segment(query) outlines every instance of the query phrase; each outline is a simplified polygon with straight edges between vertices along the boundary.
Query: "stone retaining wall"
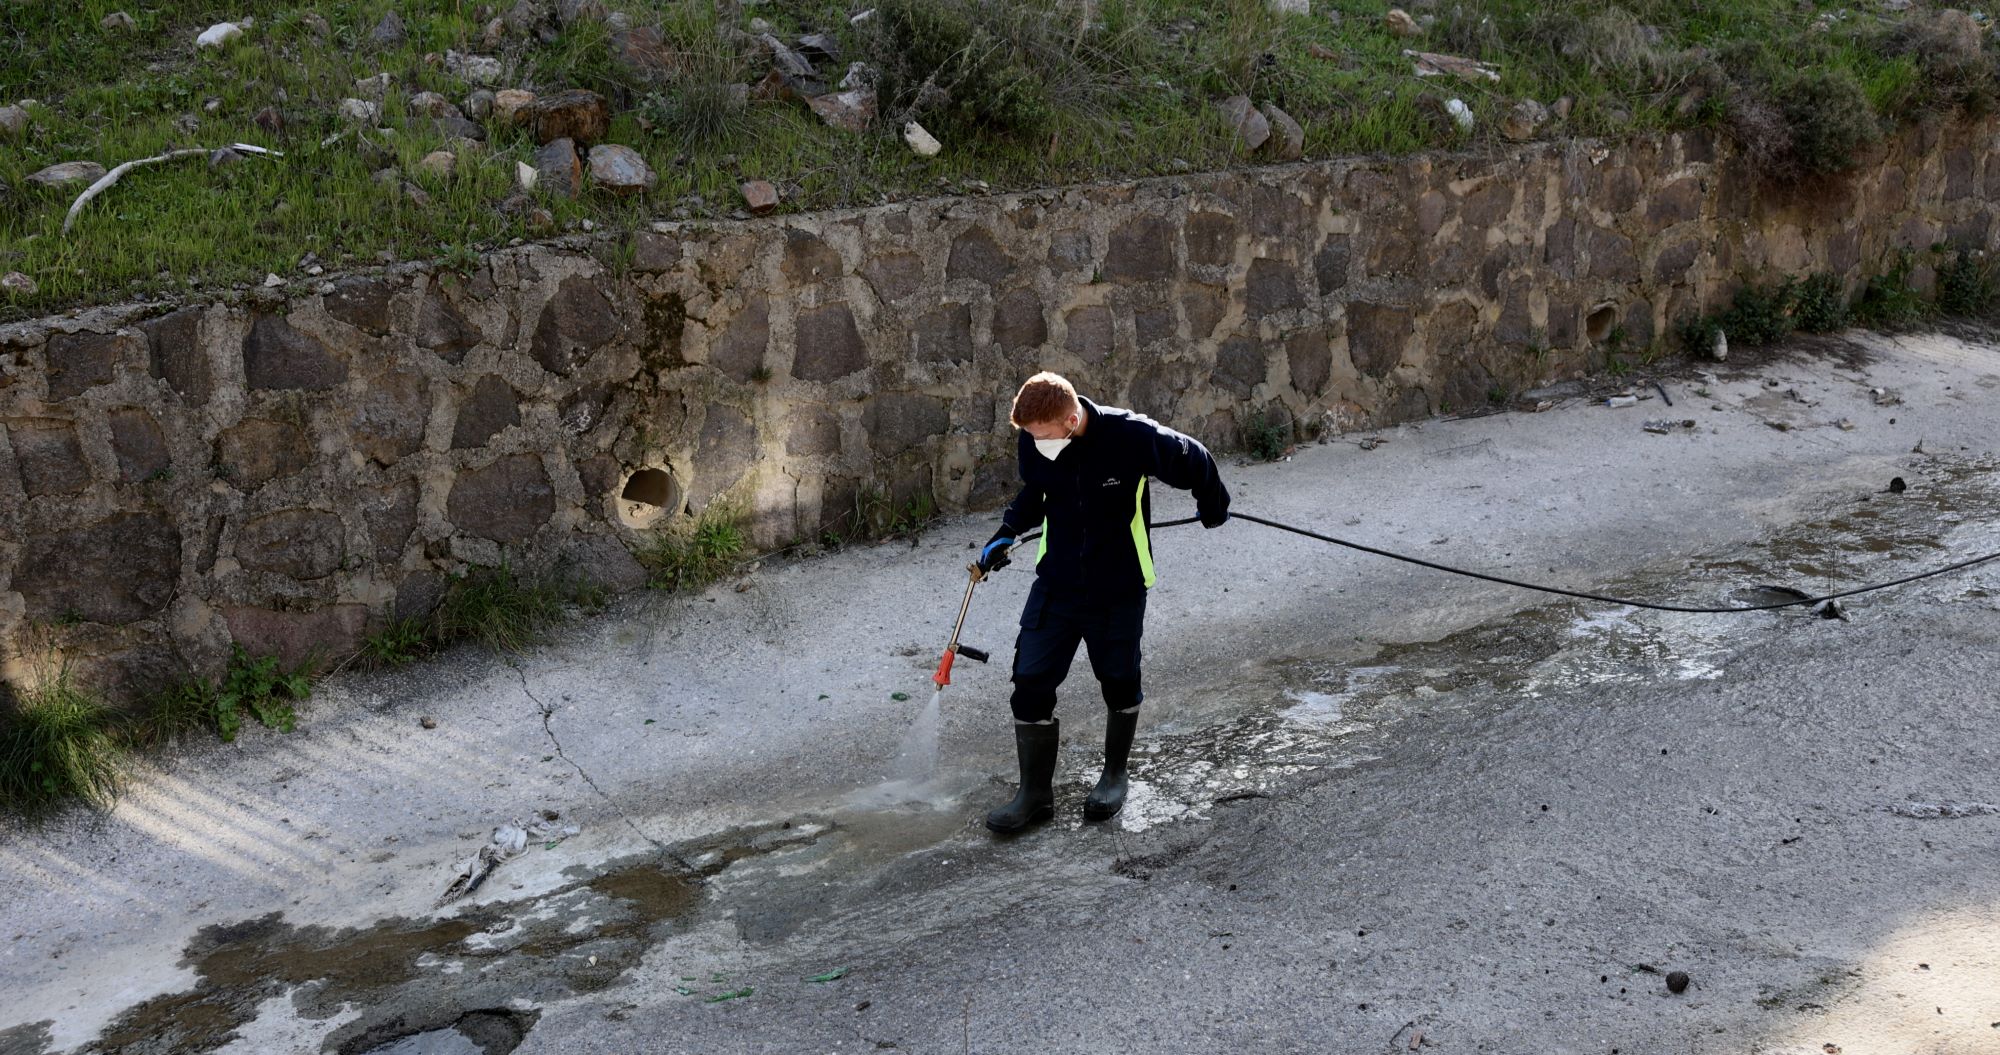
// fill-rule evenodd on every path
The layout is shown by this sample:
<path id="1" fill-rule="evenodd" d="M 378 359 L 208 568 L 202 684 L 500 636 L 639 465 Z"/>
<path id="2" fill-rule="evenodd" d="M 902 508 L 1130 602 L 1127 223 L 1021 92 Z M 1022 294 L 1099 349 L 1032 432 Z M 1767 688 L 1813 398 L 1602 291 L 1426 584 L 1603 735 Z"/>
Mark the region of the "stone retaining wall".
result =
<path id="1" fill-rule="evenodd" d="M 122 306 L 0 327 L 0 636 L 9 680 L 28 678 L 35 626 L 58 622 L 87 670 L 128 692 L 221 664 L 233 639 L 258 652 L 342 654 L 391 619 L 426 612 L 451 572 L 507 560 L 536 569 L 560 560 L 616 589 L 644 582 L 627 549 L 640 533 L 726 497 L 750 512 L 755 540 L 766 547 L 844 529 L 874 495 L 898 506 L 927 497 L 947 511 L 997 505 L 1014 479 L 1005 408 L 1018 381 L 1039 367 L 1064 371 L 1090 396 L 1141 410 L 1225 448 L 1254 413 L 1344 430 L 1471 408 L 1547 379 L 1600 367 L 1613 336 L 1634 352 L 1667 337 L 1675 319 L 1722 303 L 1741 278 L 1830 269 L 1857 286 L 1889 250 L 1952 240 L 1990 247 L 2000 176 L 1991 124 L 1916 130 L 1886 145 L 1848 180 L 1778 194 L 1702 135 L 1675 136 L 1612 150 L 1581 144 L 1542 144 L 1505 157 L 1366 159 L 728 224 L 663 226 L 629 239 L 507 249 L 464 276 L 420 265 L 190 307 Z"/>

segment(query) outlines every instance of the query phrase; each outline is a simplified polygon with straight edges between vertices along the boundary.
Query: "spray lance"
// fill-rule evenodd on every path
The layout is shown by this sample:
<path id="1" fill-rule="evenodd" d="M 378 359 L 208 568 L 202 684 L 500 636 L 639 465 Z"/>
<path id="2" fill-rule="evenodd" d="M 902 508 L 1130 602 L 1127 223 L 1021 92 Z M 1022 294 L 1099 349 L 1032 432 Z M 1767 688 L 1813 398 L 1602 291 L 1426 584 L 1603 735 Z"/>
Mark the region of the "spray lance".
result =
<path id="1" fill-rule="evenodd" d="M 961 654 L 982 663 L 990 661 L 990 653 L 961 643 L 960 638 L 974 590 L 987 574 L 976 562 L 968 565 L 969 581 L 954 626 L 951 636 L 932 679 L 940 690 L 950 684 L 950 677 L 955 658 Z"/>

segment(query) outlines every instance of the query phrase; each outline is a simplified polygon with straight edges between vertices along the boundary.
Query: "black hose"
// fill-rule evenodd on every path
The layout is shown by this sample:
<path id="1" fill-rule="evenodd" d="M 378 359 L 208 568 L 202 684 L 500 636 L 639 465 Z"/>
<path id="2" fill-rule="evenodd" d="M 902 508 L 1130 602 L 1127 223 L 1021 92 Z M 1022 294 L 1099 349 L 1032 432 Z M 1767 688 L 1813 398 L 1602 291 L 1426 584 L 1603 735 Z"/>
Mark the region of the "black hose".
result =
<path id="1" fill-rule="evenodd" d="M 1703 614 L 1759 611 L 1805 605 L 1813 605 L 1875 591 L 1949 573 L 2000 558 L 2000 553 L 1989 554 L 1897 579 L 1824 595 L 1768 604 L 1722 607 L 1690 606 L 1663 604 L 1540 585 L 1446 565 L 1326 535 L 1244 513 L 1231 513 L 1232 517 L 1336 545 L 1452 574 L 1544 593 L 1654 610 Z M 1152 526 L 1163 527 L 1191 523 L 1197 517 Z"/>
<path id="2" fill-rule="evenodd" d="M 1549 594 L 1660 611 L 1705 614 L 1749 612 L 1818 604 L 1889 588 L 1949 573 L 1998 559 L 2000 553 L 1988 554 L 1897 579 L 1824 595 L 1768 604 L 1720 607 L 1671 605 L 1616 597 L 1537 584 L 1450 566 L 1330 536 L 1245 513 L 1231 513 L 1231 517 L 1359 551 L 1451 574 Z M 1179 526 L 1198 522 L 1199 516 L 1149 524 L 1149 529 Z M 1037 530 L 1023 536 L 1018 542 L 1023 544 L 1041 536 Z"/>

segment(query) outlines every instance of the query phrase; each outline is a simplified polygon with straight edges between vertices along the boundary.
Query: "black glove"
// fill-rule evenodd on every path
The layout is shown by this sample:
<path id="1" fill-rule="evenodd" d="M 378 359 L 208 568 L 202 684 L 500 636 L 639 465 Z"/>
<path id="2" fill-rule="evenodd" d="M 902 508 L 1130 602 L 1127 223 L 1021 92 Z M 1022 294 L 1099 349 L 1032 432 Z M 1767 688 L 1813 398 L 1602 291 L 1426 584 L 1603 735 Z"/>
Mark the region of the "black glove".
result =
<path id="1" fill-rule="evenodd" d="M 1016 541 L 1011 528 L 1003 526 L 982 549 L 977 564 L 983 572 L 990 573 L 998 570 L 1011 563 L 1009 550 Z"/>
<path id="2" fill-rule="evenodd" d="M 1228 505 L 1227 500 L 1217 503 L 1198 503 L 1197 510 L 1199 519 L 1204 528 L 1213 529 L 1221 526 L 1229 520 Z"/>

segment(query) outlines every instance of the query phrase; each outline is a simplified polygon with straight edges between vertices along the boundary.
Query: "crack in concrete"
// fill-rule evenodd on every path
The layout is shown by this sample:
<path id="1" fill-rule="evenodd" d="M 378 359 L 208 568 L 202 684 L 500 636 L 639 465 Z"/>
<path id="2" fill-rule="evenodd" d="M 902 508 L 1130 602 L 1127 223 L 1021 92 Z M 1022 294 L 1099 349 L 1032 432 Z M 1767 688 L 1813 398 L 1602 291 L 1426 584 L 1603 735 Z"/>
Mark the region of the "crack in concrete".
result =
<path id="1" fill-rule="evenodd" d="M 600 798 L 613 808 L 619 818 L 631 831 L 685 871 L 692 873 L 694 869 L 689 863 L 659 840 L 643 831 L 617 801 L 605 791 L 579 763 L 568 756 L 551 724 L 555 708 L 535 694 L 530 687 L 525 672 L 510 661 L 507 666 L 515 673 L 525 696 L 534 703 L 540 714 L 544 733 L 558 757 L 570 766 Z"/>

